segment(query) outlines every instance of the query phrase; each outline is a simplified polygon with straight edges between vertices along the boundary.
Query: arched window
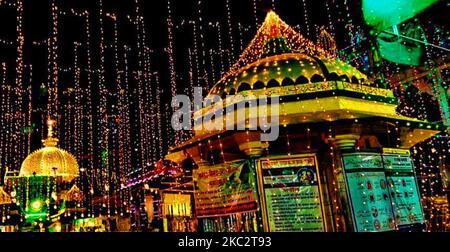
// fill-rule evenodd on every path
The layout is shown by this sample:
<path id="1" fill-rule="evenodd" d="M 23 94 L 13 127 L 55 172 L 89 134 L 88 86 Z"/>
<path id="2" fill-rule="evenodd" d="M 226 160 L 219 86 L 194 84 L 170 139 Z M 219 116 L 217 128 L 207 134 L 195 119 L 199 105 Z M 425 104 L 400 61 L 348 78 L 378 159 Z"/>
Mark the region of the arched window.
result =
<path id="1" fill-rule="evenodd" d="M 280 86 L 279 82 L 274 79 L 270 80 L 267 84 L 267 88 L 279 87 Z"/>
<path id="2" fill-rule="evenodd" d="M 258 81 L 253 84 L 253 89 L 255 90 L 259 89 L 263 89 L 265 88 L 265 84 L 261 81 Z"/>
<path id="3" fill-rule="evenodd" d="M 332 73 L 330 73 L 327 78 L 328 81 L 337 81 L 339 78 L 338 74 L 334 72 Z"/>
<path id="4" fill-rule="evenodd" d="M 301 76 L 297 78 L 295 82 L 295 84 L 305 84 L 309 83 L 309 81 L 306 77 L 302 76 Z"/>
<path id="5" fill-rule="evenodd" d="M 380 88 L 383 88 L 384 84 L 383 86 L 382 81 L 381 79 L 377 79 L 373 82 L 373 86 Z"/>
<path id="6" fill-rule="evenodd" d="M 293 80 L 290 78 L 285 78 L 284 80 L 283 78 L 282 85 L 283 86 L 291 86 L 295 84 Z"/>
<path id="7" fill-rule="evenodd" d="M 324 80 L 325 79 L 321 76 L 317 74 L 315 74 L 311 77 L 311 81 L 312 83 L 323 82 Z"/>
<path id="8" fill-rule="evenodd" d="M 233 88 L 231 88 L 228 94 L 231 95 L 235 95 L 236 94 L 236 90 Z"/>
<path id="9" fill-rule="evenodd" d="M 246 83 L 242 83 L 238 88 L 237 92 L 239 93 L 240 92 L 251 90 L 251 88 L 250 84 Z"/>
<path id="10" fill-rule="evenodd" d="M 346 82 L 350 82 L 350 80 L 348 76 L 346 75 L 341 75 L 339 78 L 340 81 Z"/>
<path id="11" fill-rule="evenodd" d="M 359 84 L 359 80 L 354 76 L 351 78 L 351 82 L 354 84 Z"/>

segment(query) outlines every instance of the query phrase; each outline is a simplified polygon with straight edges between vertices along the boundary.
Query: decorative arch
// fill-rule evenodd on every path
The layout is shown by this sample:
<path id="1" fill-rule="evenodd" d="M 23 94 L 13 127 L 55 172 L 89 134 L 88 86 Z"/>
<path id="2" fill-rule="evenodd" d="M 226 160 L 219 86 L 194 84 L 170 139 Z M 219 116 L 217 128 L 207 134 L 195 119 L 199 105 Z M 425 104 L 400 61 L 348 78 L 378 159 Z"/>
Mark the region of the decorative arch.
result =
<path id="1" fill-rule="evenodd" d="M 329 74 L 327 78 L 328 81 L 338 81 L 339 79 L 339 77 L 337 73 L 333 72 Z"/>
<path id="2" fill-rule="evenodd" d="M 346 82 L 350 82 L 350 79 L 347 75 L 343 74 L 345 75 L 341 75 L 339 78 L 340 81 Z"/>
<path id="3" fill-rule="evenodd" d="M 280 83 L 274 79 L 271 79 L 267 84 L 267 88 L 279 87 L 280 85 Z"/>
<path id="4" fill-rule="evenodd" d="M 287 77 L 285 78 L 284 78 L 282 82 L 282 86 L 291 86 L 295 84 L 295 83 L 291 78 Z"/>
<path id="5" fill-rule="evenodd" d="M 324 81 L 324 77 L 320 75 L 316 74 L 314 74 L 311 78 L 311 82 L 313 83 L 322 82 Z"/>
<path id="6" fill-rule="evenodd" d="M 265 88 L 265 84 L 261 81 L 258 81 L 253 84 L 253 88 L 254 90 L 257 89 L 263 89 Z"/>
<path id="7" fill-rule="evenodd" d="M 239 93 L 240 92 L 251 90 L 251 88 L 250 84 L 246 83 L 241 83 L 239 87 L 238 88 L 237 92 Z"/>
<path id="8" fill-rule="evenodd" d="M 304 76 L 300 76 L 296 79 L 295 84 L 308 84 L 309 82 L 308 78 L 307 78 Z"/>

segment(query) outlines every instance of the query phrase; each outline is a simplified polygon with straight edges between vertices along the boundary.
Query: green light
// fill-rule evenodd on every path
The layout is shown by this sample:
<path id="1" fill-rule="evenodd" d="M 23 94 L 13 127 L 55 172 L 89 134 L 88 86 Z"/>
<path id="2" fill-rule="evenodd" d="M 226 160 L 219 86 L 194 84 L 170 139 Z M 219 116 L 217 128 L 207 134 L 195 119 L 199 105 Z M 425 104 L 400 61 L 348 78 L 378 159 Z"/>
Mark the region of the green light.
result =
<path id="1" fill-rule="evenodd" d="M 32 201 L 31 206 L 33 211 L 37 211 L 41 210 L 42 206 L 42 202 L 39 200 L 37 200 L 33 202 Z"/>
<path id="2" fill-rule="evenodd" d="M 36 213 L 34 214 L 26 214 L 25 217 L 27 219 L 33 219 L 33 220 L 37 219 L 41 219 L 46 217 L 48 215 L 45 213 Z"/>
<path id="3" fill-rule="evenodd" d="M 375 28 L 375 32 L 381 31 L 387 28 L 401 23 L 406 20 L 411 18 L 420 13 L 430 6 L 439 1 L 437 0 L 395 0 L 397 1 L 389 0 L 364 0 L 362 6 L 365 22 L 366 20 L 367 24 Z"/>

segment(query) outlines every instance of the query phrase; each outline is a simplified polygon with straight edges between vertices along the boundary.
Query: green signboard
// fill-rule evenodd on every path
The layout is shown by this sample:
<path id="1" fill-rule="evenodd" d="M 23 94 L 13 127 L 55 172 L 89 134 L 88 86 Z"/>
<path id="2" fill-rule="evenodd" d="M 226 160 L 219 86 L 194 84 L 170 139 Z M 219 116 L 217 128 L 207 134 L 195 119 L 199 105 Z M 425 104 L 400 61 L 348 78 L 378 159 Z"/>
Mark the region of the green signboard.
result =
<path id="1" fill-rule="evenodd" d="M 384 168 L 389 172 L 413 172 L 414 167 L 411 159 L 409 155 L 395 154 L 384 154 L 383 157 Z"/>
<path id="2" fill-rule="evenodd" d="M 383 165 L 381 155 L 375 155 L 372 153 L 351 153 L 353 154 L 348 154 L 344 155 L 344 166 L 346 171 L 352 170 L 367 169 L 383 169 Z"/>
<path id="3" fill-rule="evenodd" d="M 318 232 L 325 231 L 319 185 L 319 180 L 314 156 L 273 160 L 265 160 L 261 162 L 263 179 L 263 186 L 265 198 L 269 232 L 285 232 L 289 231 L 306 232 Z"/>
<path id="4" fill-rule="evenodd" d="M 343 155 L 343 159 L 345 178 L 351 208 L 355 231 L 362 232 L 380 232 L 401 229 L 413 224 L 420 224 L 424 222 L 423 212 L 420 201 L 420 196 L 414 174 L 414 167 L 411 159 L 408 153 L 400 154 L 395 154 L 387 153 L 383 154 L 377 153 L 348 153 Z"/>
<path id="5" fill-rule="evenodd" d="M 391 202 L 384 172 L 353 172 L 347 174 L 347 178 L 350 196 L 353 212 L 355 225 L 358 232 L 375 232 L 390 231 L 395 229 L 395 224 L 394 217 L 391 206 Z"/>
<path id="6" fill-rule="evenodd" d="M 413 162 L 408 154 L 384 154 L 383 159 L 386 170 L 386 176 L 388 180 L 391 198 L 392 198 L 396 224 L 401 228 L 405 226 L 409 226 L 415 224 L 424 224 L 424 219 L 423 212 L 420 200 L 420 196 L 414 172 Z"/>
<path id="7" fill-rule="evenodd" d="M 362 232 L 375 232 L 390 231 L 395 229 L 395 221 L 391 205 L 392 203 L 389 195 L 389 191 L 383 167 L 382 159 L 380 154 L 370 153 L 352 153 L 343 155 L 343 159 L 349 196 L 355 229 L 355 231 Z"/>

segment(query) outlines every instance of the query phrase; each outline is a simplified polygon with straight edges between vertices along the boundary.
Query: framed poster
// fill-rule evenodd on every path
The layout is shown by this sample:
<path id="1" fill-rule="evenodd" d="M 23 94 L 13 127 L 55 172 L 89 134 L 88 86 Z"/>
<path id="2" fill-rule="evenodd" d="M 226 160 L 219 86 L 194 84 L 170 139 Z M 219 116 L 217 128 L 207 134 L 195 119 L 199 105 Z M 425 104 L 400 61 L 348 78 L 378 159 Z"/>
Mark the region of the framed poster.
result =
<path id="1" fill-rule="evenodd" d="M 360 232 L 379 232 L 395 230 L 395 220 L 391 205 L 392 203 L 383 165 L 381 154 L 377 153 L 344 153 L 343 160 L 345 178 L 348 190 L 347 191 L 351 207 L 354 226 L 355 231 Z"/>
<path id="2" fill-rule="evenodd" d="M 319 183 L 320 180 L 317 168 L 317 163 L 315 155 L 306 155 L 304 156 L 282 158 L 266 158 L 260 159 L 260 180 L 262 197 L 264 204 L 265 221 L 267 231 L 276 232 L 286 232 L 290 231 L 299 232 L 320 232 L 325 231 L 322 202 L 321 193 Z"/>

